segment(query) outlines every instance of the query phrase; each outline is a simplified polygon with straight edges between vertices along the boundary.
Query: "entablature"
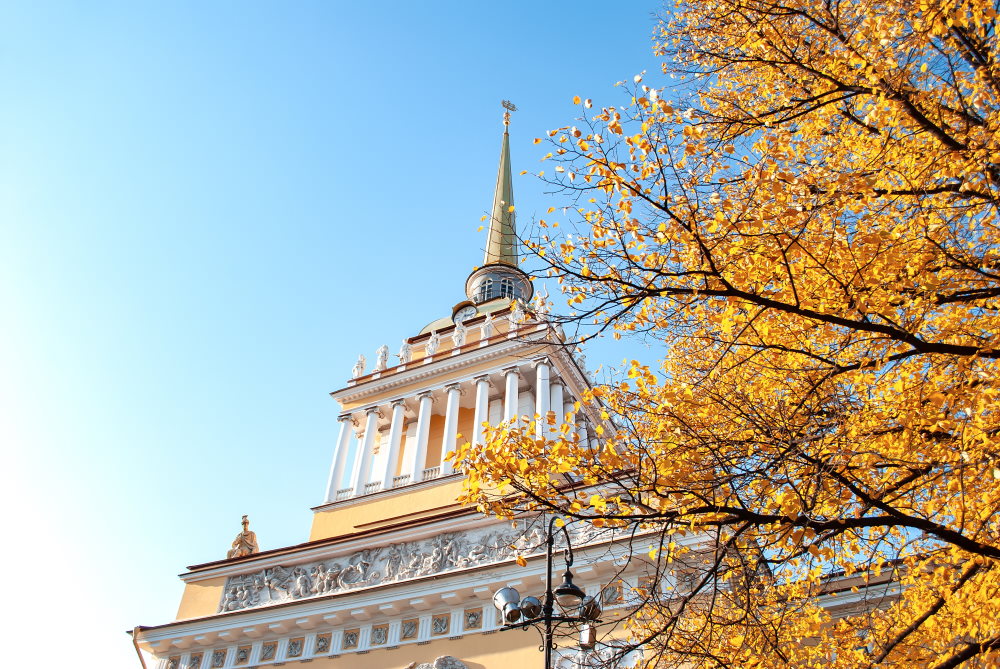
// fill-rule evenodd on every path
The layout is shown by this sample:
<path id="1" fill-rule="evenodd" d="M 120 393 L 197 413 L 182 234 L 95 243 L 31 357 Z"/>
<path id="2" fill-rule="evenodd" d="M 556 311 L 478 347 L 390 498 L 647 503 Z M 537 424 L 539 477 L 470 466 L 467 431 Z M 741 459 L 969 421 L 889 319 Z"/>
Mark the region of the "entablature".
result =
<path id="1" fill-rule="evenodd" d="M 347 386 L 329 394 L 346 407 L 360 407 L 366 402 L 398 392 L 400 388 L 419 386 L 426 379 L 443 376 L 455 371 L 468 369 L 473 370 L 479 366 L 501 358 L 521 358 L 526 356 L 525 350 L 540 346 L 557 344 L 556 335 L 546 322 L 535 322 L 506 333 L 497 334 L 486 340 L 448 349 L 349 381 Z"/>
<path id="2" fill-rule="evenodd" d="M 544 534 L 538 522 L 521 521 L 514 526 L 495 520 L 467 530 L 426 538 L 417 553 L 420 565 L 430 565 L 409 576 L 392 579 L 379 574 L 377 578 L 354 581 L 345 588 L 296 597 L 293 589 L 305 585 L 296 578 L 283 584 L 289 596 L 266 604 L 227 611 L 225 598 L 218 613 L 159 626 L 141 628 L 140 646 L 159 656 L 186 650 L 252 643 L 258 640 L 294 638 L 311 630 L 338 632 L 340 640 L 329 647 L 335 653 L 347 633 L 364 629 L 370 634 L 375 625 L 390 625 L 396 643 L 421 640 L 433 635 L 433 618 L 448 617 L 448 634 L 492 631 L 502 626 L 491 604 L 492 593 L 504 586 L 514 586 L 527 593 L 542 591 L 545 580 Z M 620 579 L 629 568 L 632 544 L 613 533 L 582 524 L 572 533 L 577 561 L 572 570 L 591 596 L 600 596 L 607 582 Z M 233 583 L 250 583 L 257 577 L 264 588 L 276 569 L 319 575 L 317 554 L 313 553 L 280 563 L 275 558 L 254 565 L 256 571 L 228 574 L 227 593 Z M 405 569 L 402 559 L 416 547 L 403 542 L 325 558 L 357 567 L 370 557 L 371 563 L 351 573 L 359 577 L 386 568 L 387 562 L 375 556 L 398 555 L 397 569 Z M 403 639 L 398 637 L 401 623 L 427 617 L 427 630 L 421 638 Z M 469 627 L 469 614 L 478 613 L 477 627 Z M 518 566 L 517 557 L 525 557 L 525 566 Z M 466 549 L 461 555 L 453 549 L 458 546 Z"/>

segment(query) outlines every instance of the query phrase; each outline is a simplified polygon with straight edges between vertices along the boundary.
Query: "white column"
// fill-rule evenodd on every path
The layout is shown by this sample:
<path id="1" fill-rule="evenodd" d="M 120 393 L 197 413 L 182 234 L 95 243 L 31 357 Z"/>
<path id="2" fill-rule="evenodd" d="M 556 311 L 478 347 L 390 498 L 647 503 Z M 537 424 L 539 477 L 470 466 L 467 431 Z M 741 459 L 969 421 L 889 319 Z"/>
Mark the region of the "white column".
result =
<path id="1" fill-rule="evenodd" d="M 397 400 L 391 403 L 392 410 L 391 419 L 387 448 L 387 462 L 382 481 L 382 490 L 388 490 L 392 488 L 396 470 L 396 466 L 399 455 L 404 417 L 405 405 L 403 400 Z"/>
<path id="2" fill-rule="evenodd" d="M 572 421 L 572 429 L 567 433 L 566 438 L 572 441 L 572 435 L 579 432 L 579 423 L 574 412 L 574 404 L 571 400 L 571 398 L 564 398 L 563 411 L 563 418 L 570 414 L 574 414 Z"/>
<path id="3" fill-rule="evenodd" d="M 489 379 L 488 375 L 476 377 L 476 392 L 474 422 L 473 434 L 471 442 L 474 447 L 481 446 L 485 440 L 485 435 L 483 426 L 489 419 L 488 415 L 489 403 Z"/>
<path id="4" fill-rule="evenodd" d="M 512 367 L 505 370 L 505 391 L 504 414 L 504 421 L 510 420 L 518 415 L 518 389 L 519 375 L 517 367 Z"/>
<path id="5" fill-rule="evenodd" d="M 358 458 L 355 463 L 353 480 L 354 496 L 363 495 L 365 486 L 369 481 L 370 470 L 373 453 L 373 447 L 378 434 L 377 423 L 379 416 L 379 410 L 373 407 L 366 410 L 366 421 L 362 444 L 357 454 Z"/>
<path id="6" fill-rule="evenodd" d="M 535 396 L 535 412 L 538 416 L 536 424 L 536 437 L 540 439 L 548 437 L 551 433 L 547 423 L 547 415 L 549 411 L 550 403 L 550 371 L 548 361 L 543 359 L 535 362 L 536 375 Z"/>
<path id="7" fill-rule="evenodd" d="M 349 414 L 345 414 L 337 417 L 341 424 L 335 453 L 331 468 L 328 485 L 326 493 L 326 501 L 329 502 L 335 501 L 336 493 L 340 486 L 346 464 L 348 449 L 350 443 L 351 431 L 351 418 Z"/>
<path id="8" fill-rule="evenodd" d="M 600 442 L 592 425 L 588 423 L 585 426 L 586 435 L 589 442 L 590 449 L 595 452 L 598 452 L 600 448 Z"/>
<path id="9" fill-rule="evenodd" d="M 559 428 L 565 420 L 564 395 L 564 387 L 560 379 L 551 380 L 550 389 L 550 408 L 555 414 L 556 421 L 554 426 L 552 426 L 550 433 L 554 439 L 559 433 Z"/>
<path id="10" fill-rule="evenodd" d="M 413 460 L 411 464 L 410 480 L 413 484 L 421 481 L 425 463 L 429 437 L 429 432 L 432 404 L 432 397 L 430 392 L 425 392 L 418 395 L 419 402 L 417 426 L 417 439 Z"/>
<path id="11" fill-rule="evenodd" d="M 446 476 L 453 472 L 450 460 L 446 460 L 447 453 L 455 450 L 456 446 L 457 427 L 461 389 L 460 384 L 456 383 L 446 387 L 447 398 L 443 439 L 442 443 L 440 469 L 440 476 Z"/>

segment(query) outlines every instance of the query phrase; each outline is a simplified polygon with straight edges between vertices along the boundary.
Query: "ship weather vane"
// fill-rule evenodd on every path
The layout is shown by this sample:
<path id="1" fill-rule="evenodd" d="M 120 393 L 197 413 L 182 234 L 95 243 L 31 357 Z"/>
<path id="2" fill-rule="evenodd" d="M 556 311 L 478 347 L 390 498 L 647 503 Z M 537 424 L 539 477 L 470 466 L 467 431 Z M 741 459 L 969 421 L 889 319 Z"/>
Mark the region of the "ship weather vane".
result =
<path id="1" fill-rule="evenodd" d="M 505 126 L 509 126 L 510 122 L 510 113 L 517 111 L 517 107 L 513 103 L 508 100 L 502 100 L 502 107 L 505 108 L 504 117 L 503 121 Z"/>

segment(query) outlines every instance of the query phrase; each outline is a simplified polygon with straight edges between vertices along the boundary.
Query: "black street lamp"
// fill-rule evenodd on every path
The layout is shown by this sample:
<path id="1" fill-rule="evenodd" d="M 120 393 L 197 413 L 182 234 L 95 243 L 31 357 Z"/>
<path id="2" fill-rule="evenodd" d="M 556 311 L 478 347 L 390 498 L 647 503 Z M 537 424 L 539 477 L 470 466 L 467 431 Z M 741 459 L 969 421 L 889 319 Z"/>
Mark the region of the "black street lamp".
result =
<path id="1" fill-rule="evenodd" d="M 601 607 L 598 601 L 591 597 L 587 597 L 582 589 L 573 583 L 570 567 L 573 563 L 572 547 L 566 525 L 561 526 L 566 542 L 564 557 L 566 567 L 562 582 L 553 590 L 552 584 L 554 537 L 555 522 L 559 519 L 554 516 L 549 522 L 546 540 L 546 584 L 543 602 L 532 596 L 521 599 L 517 590 L 509 585 L 494 593 L 493 602 L 502 615 L 504 622 L 502 629 L 526 628 L 530 625 L 540 625 L 543 638 L 542 650 L 545 654 L 545 669 L 552 669 L 553 632 L 556 626 L 563 623 L 574 625 L 600 622 Z M 564 615 L 555 615 L 555 604 L 559 606 Z"/>

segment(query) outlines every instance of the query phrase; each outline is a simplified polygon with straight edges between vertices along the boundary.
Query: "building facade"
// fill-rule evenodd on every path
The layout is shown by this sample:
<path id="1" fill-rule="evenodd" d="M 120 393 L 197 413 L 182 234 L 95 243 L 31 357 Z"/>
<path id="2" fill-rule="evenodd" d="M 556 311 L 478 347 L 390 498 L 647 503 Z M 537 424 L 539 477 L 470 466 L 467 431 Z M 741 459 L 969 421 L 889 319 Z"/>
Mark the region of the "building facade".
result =
<path id="1" fill-rule="evenodd" d="M 464 300 L 404 342 L 395 356 L 381 346 L 371 369 L 362 356 L 345 386 L 330 394 L 340 407 L 340 426 L 323 503 L 314 508 L 312 526 L 306 543 L 260 552 L 246 522 L 227 559 L 193 566 L 182 576 L 185 588 L 175 621 L 136 628 L 133 641 L 156 669 L 225 669 L 311 662 L 316 669 L 416 667 L 487 669 L 544 666 L 536 631 L 506 630 L 492 600 L 497 589 L 512 585 L 525 595 L 540 595 L 545 586 L 545 518 L 524 518 L 512 524 L 485 517 L 457 503 L 462 481 L 444 456 L 462 439 L 481 445 L 484 424 L 525 417 L 572 414 L 574 403 L 589 384 L 581 359 L 566 346 L 560 328 L 547 320 L 543 302 L 533 298 L 532 284 L 519 268 L 506 114 L 497 183 L 483 264 L 467 278 Z M 627 606 L 628 593 L 644 576 L 628 568 L 627 550 L 588 527 L 569 528 L 577 554 L 573 575 L 588 594 L 603 600 L 608 616 Z M 570 638 L 560 642 L 555 666 L 575 667 L 601 656 L 602 648 Z M 571 416 L 581 439 L 593 439 L 594 416 Z"/>

